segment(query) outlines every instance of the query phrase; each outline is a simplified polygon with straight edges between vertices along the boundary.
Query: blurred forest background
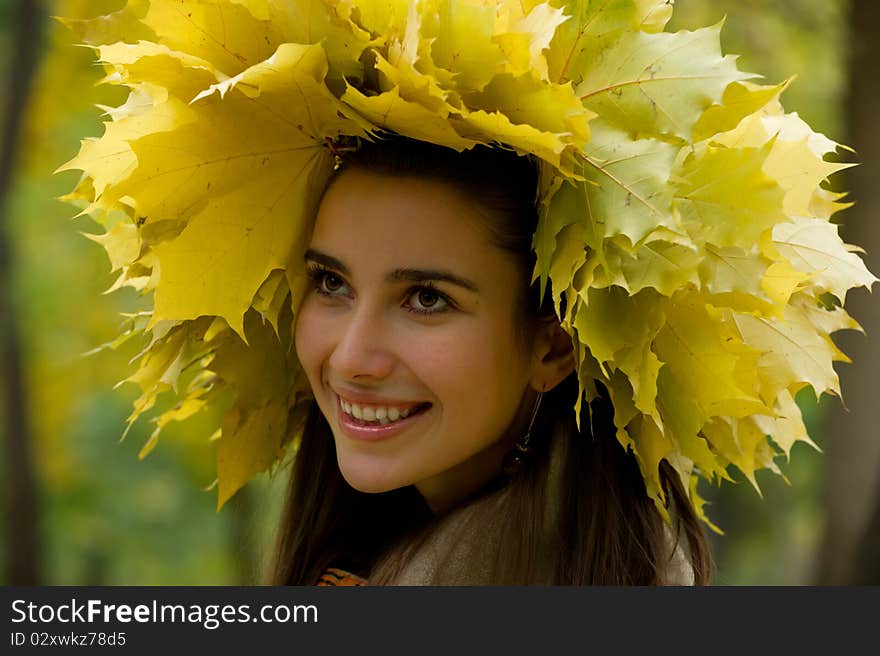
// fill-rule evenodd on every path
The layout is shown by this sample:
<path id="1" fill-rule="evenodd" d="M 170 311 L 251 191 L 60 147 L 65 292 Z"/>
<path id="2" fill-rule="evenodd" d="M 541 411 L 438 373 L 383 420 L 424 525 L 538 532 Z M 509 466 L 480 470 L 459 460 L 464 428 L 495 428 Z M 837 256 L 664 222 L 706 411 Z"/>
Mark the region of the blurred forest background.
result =
<path id="1" fill-rule="evenodd" d="M 0 467 L 2 482 L 0 537 L 0 583 L 7 585 L 206 585 L 258 583 L 266 565 L 285 474 L 257 478 L 217 514 L 212 446 L 195 426 L 165 430 L 161 446 L 140 462 L 137 457 L 152 428 L 145 419 L 136 423 L 123 442 L 119 440 L 137 386 L 113 387 L 130 372 L 127 363 L 137 352 L 139 344 L 83 355 L 116 336 L 122 313 L 136 311 L 139 302 L 130 288 L 103 295 L 113 281 L 104 249 L 79 233 L 99 233 L 98 226 L 58 198 L 74 187 L 78 172 L 52 173 L 77 152 L 80 137 L 101 134 L 102 109 L 122 103 L 118 88 L 96 87 L 101 74 L 89 49 L 75 47 L 72 34 L 50 16 L 93 16 L 118 7 L 122 0 L 0 0 L 0 337 Z M 772 475 L 758 476 L 762 497 L 746 482 L 703 490 L 712 503 L 708 514 L 727 534 L 712 537 L 718 585 L 880 584 L 880 383 L 875 369 L 880 363 L 880 303 L 862 288 L 851 293 L 846 306 L 869 334 L 841 333 L 837 341 L 856 364 L 838 366 L 845 400 L 798 396 L 819 453 L 800 443 L 782 468 L 791 485 Z M 857 205 L 837 215 L 845 241 L 867 248 L 869 269 L 880 274 L 880 52 L 880 3 L 869 0 L 678 0 L 670 30 L 691 29 L 726 19 L 722 42 L 725 53 L 741 54 L 740 66 L 774 83 L 797 76 L 782 98 L 788 110 L 797 112 L 818 131 L 856 150 L 841 157 L 862 165 L 834 177 L 831 188 L 849 190 Z"/>

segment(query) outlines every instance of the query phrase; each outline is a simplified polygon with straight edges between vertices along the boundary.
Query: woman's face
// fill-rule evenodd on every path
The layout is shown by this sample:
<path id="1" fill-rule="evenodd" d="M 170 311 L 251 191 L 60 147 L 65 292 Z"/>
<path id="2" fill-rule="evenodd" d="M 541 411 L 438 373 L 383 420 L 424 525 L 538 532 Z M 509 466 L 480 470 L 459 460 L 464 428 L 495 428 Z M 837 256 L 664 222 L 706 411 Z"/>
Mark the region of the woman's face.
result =
<path id="1" fill-rule="evenodd" d="M 313 282 L 298 313 L 295 345 L 319 406 L 333 431 L 341 474 L 356 490 L 379 493 L 414 483 L 431 503 L 456 492 L 447 488 L 467 483 L 469 469 L 484 467 L 487 453 L 506 451 L 505 438 L 528 411 L 529 385 L 535 358 L 515 332 L 514 323 L 524 281 L 514 258 L 489 241 L 485 221 L 466 196 L 445 183 L 415 178 L 396 178 L 354 169 L 344 172 L 327 192 L 320 206 L 306 261 Z"/>

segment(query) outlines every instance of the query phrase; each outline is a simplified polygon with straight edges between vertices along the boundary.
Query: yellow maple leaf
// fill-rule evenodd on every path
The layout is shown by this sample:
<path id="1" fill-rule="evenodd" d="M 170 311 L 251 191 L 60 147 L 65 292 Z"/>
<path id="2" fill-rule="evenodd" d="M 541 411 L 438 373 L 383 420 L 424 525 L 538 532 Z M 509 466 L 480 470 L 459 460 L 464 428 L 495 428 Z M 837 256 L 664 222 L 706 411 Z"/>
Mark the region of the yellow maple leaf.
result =
<path id="1" fill-rule="evenodd" d="M 271 21 L 258 18 L 243 4 L 221 0 L 150 0 L 148 11 L 141 21 L 155 32 L 158 43 L 213 63 L 216 68 L 226 76 L 232 76 L 268 58 L 283 41 L 277 28 Z"/>
<path id="2" fill-rule="evenodd" d="M 700 147 L 685 157 L 676 173 L 676 207 L 689 234 L 699 243 L 709 242 L 719 247 L 734 246 L 749 249 L 764 231 L 785 219 L 783 208 L 784 193 L 776 181 L 767 175 L 763 168 L 770 151 L 769 144 L 761 148 L 732 148 L 707 145 Z"/>
<path id="3" fill-rule="evenodd" d="M 778 390 L 785 389 L 796 391 L 805 385 L 810 385 L 817 394 L 828 392 L 839 395 L 839 379 L 832 366 L 837 350 L 827 335 L 818 333 L 806 315 L 796 308 L 789 305 L 782 320 L 735 313 L 733 318 L 744 340 L 762 353 L 757 365 L 759 378 L 762 385 L 762 397 L 770 403 L 775 402 Z"/>
<path id="4" fill-rule="evenodd" d="M 811 282 L 823 291 L 828 291 L 844 302 L 847 291 L 851 288 L 862 286 L 870 288 L 877 278 L 867 270 L 863 261 L 859 256 L 847 248 L 839 236 L 837 226 L 823 219 L 797 218 L 790 223 L 780 224 L 773 228 L 772 243 L 776 251 L 789 262 L 794 269 L 810 275 Z"/>
<path id="5" fill-rule="evenodd" d="M 764 86 L 744 81 L 730 83 L 724 91 L 720 103 L 714 104 L 703 113 L 694 125 L 693 134 L 693 140 L 697 142 L 734 129 L 738 126 L 743 119 L 756 113 L 778 98 L 789 84 L 790 80 L 777 85 L 771 86 Z"/>
<path id="6" fill-rule="evenodd" d="M 129 143 L 138 165 L 115 186 L 115 194 L 135 197 L 137 214 L 150 222 L 167 218 L 187 219 L 187 225 L 177 237 L 155 246 L 162 274 L 157 287 L 155 319 L 192 319 L 204 315 L 223 316 L 241 335 L 243 315 L 272 269 L 283 268 L 298 247 L 318 193 L 332 169 L 332 158 L 323 143 L 343 131 L 358 135 L 360 125 L 339 115 L 340 102 L 321 84 L 327 64 L 320 46 L 286 45 L 279 47 L 270 62 L 258 64 L 237 77 L 215 86 L 191 105 L 172 98 L 158 108 L 168 129 L 138 137 Z M 188 285 L 198 280 L 197 293 Z M 216 134 L 230 135 L 218 142 Z M 147 121 L 150 114 L 136 118 Z"/>
<path id="7" fill-rule="evenodd" d="M 686 397 L 698 406 L 705 417 L 718 416 L 745 416 L 766 410 L 766 406 L 756 394 L 757 390 L 748 378 L 743 378 L 742 373 L 750 370 L 749 364 L 756 362 L 760 353 L 742 342 L 732 338 L 730 330 L 723 325 L 724 317 L 712 312 L 698 297 L 682 294 L 675 304 L 668 307 L 668 319 L 653 341 L 655 353 L 665 365 L 663 371 L 676 378 Z M 665 404 L 669 405 L 661 387 L 660 394 Z"/>
<path id="8" fill-rule="evenodd" d="M 138 258 L 141 248 L 141 244 L 136 225 L 129 222 L 118 221 L 106 233 L 99 235 L 82 233 L 88 238 L 102 245 L 107 252 L 111 265 L 111 271 L 116 271 L 121 269 Z"/>

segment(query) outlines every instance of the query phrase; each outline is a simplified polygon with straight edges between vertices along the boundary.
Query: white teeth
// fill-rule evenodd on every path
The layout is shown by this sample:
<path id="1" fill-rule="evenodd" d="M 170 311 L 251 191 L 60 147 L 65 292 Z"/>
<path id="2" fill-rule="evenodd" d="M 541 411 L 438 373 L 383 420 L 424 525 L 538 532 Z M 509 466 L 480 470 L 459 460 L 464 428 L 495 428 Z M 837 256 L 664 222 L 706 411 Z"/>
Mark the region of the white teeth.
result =
<path id="1" fill-rule="evenodd" d="M 382 425 L 387 425 L 400 419 L 406 418 L 414 412 L 415 406 L 402 410 L 396 407 L 375 406 L 361 405 L 340 399 L 340 404 L 344 412 L 362 421 L 378 423 Z"/>

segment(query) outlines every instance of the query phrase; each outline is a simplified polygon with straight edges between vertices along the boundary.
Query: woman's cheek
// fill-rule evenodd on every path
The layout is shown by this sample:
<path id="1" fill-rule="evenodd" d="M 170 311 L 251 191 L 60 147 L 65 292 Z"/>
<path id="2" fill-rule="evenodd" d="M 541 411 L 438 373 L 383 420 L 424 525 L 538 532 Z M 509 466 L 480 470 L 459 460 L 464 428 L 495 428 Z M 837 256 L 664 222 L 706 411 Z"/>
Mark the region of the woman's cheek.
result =
<path id="1" fill-rule="evenodd" d="M 320 376 L 321 353 L 329 347 L 331 322 L 324 320 L 320 309 L 311 298 L 307 298 L 301 306 L 295 325 L 295 347 L 297 355 L 304 368 L 307 375 L 314 385 L 317 381 L 312 376 Z"/>
<path id="2" fill-rule="evenodd" d="M 401 358 L 415 377 L 436 396 L 442 405 L 448 409 L 452 406 L 469 406 L 491 392 L 488 388 L 497 384 L 491 367 L 494 357 L 491 344 L 480 331 L 473 330 L 474 326 L 469 326 L 470 330 L 456 330 L 444 331 L 441 327 L 434 335 L 422 334 L 421 339 L 408 344 L 405 353 L 399 351 Z"/>

